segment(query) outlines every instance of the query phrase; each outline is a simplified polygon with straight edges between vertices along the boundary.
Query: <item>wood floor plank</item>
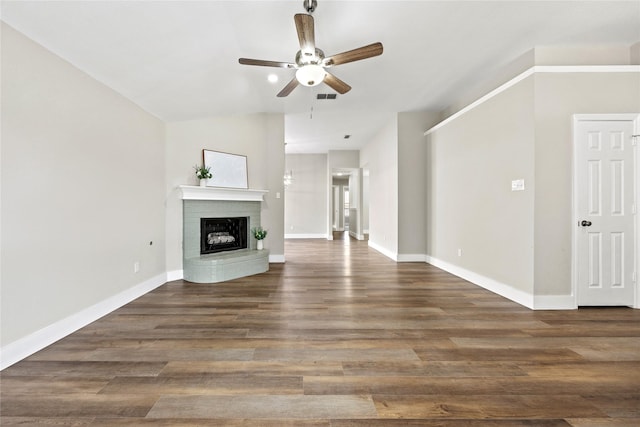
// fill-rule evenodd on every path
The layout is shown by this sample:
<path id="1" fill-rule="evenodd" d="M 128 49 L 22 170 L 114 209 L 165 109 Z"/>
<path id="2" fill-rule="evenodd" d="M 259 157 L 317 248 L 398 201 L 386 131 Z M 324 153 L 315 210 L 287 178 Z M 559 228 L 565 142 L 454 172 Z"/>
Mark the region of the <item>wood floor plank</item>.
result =
<path id="1" fill-rule="evenodd" d="M 186 418 L 242 418 L 265 419 L 283 418 L 294 419 L 323 419 L 374 418 L 378 416 L 371 398 L 366 396 L 288 396 L 270 395 L 266 396 L 254 395 L 252 396 L 162 396 L 148 414 L 148 418 L 165 418 L 169 417 Z"/>
<path id="2" fill-rule="evenodd" d="M 28 416 L 35 417 L 94 417 L 98 416 L 127 417 L 145 417 L 157 400 L 157 396 L 141 395 L 102 395 L 91 393 L 53 393 L 48 395 L 30 394 L 13 394 L 9 395 L 3 394 L 0 406 L 2 417 L 24 417 Z"/>
<path id="3" fill-rule="evenodd" d="M 507 395 L 495 396 L 478 395 L 462 396 L 432 395 L 411 396 L 385 395 L 373 396 L 380 418 L 396 418 L 400 416 L 408 418 L 470 418 L 474 419 L 522 417 L 534 420 L 548 418 L 559 419 L 572 417 L 576 414 L 584 414 L 591 417 L 600 417 L 607 418 L 606 414 L 580 396 L 573 396 L 548 394 L 544 396 L 535 395 L 531 396 L 525 395 L 511 396 Z"/>
<path id="4" fill-rule="evenodd" d="M 344 375 L 341 362 L 331 361 L 313 361 L 299 361 L 295 363 L 276 361 L 227 362 L 195 361 L 191 362 L 181 361 L 177 361 L 169 362 L 159 375 L 175 378 L 186 376 L 196 376 L 218 374 L 240 374 L 281 376 L 327 376 Z"/>
<path id="5" fill-rule="evenodd" d="M 271 264 L 269 272 L 217 284 L 196 284 L 178 280 L 167 283 L 0 373 L 0 425 L 115 426 L 153 425 L 179 427 L 205 426 L 318 427 L 445 427 L 615 427 L 640 425 L 640 311 L 627 308 L 590 308 L 566 311 L 532 311 L 425 263 L 396 263 L 368 247 L 367 242 L 336 235 L 334 240 L 314 239 L 286 240 L 286 264 Z"/>
<path id="6" fill-rule="evenodd" d="M 280 395 L 297 394 L 302 394 L 303 390 L 302 376 L 275 376 L 236 374 L 224 374 L 172 377 L 168 376 L 156 377 L 118 377 L 113 379 L 100 390 L 99 394 L 172 395 L 183 395 L 187 394 L 210 395 L 247 395 L 275 393 Z"/>

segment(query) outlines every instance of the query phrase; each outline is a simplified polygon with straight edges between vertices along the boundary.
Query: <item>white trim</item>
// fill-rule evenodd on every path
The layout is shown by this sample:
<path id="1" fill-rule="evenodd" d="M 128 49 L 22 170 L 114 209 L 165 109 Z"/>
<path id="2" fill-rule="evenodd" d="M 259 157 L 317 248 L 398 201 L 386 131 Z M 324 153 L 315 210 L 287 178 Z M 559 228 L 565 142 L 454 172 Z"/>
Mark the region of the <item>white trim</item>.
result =
<path id="1" fill-rule="evenodd" d="M 398 258 L 397 254 L 385 248 L 370 240 L 368 242 L 368 246 L 384 255 L 393 260 L 397 262 Z"/>
<path id="2" fill-rule="evenodd" d="M 270 253 L 269 258 L 269 263 L 285 263 L 285 256 L 283 255 L 271 255 Z"/>
<path id="3" fill-rule="evenodd" d="M 640 135 L 640 114 L 637 114 L 634 120 L 634 133 L 636 140 L 634 141 L 635 159 L 634 172 L 635 170 L 634 185 L 636 186 L 635 197 L 636 220 L 635 229 L 636 254 L 635 265 L 635 278 L 636 282 L 635 293 L 635 303 L 633 308 L 640 309 L 640 211 Z"/>
<path id="4" fill-rule="evenodd" d="M 263 197 L 269 190 L 241 189 L 229 188 L 207 187 L 181 185 L 177 187 L 181 190 L 181 199 L 186 200 L 216 200 L 239 201 L 263 201 Z"/>
<path id="5" fill-rule="evenodd" d="M 324 239 L 328 238 L 326 234 L 312 234 L 314 233 L 308 234 L 301 233 L 299 234 L 285 234 L 284 238 L 287 239 Z"/>
<path id="6" fill-rule="evenodd" d="M 62 320 L 56 322 L 20 339 L 0 348 L 0 370 L 8 367 L 97 320 L 130 302 L 166 283 L 168 274 L 162 273 L 135 286 L 106 299 Z"/>
<path id="7" fill-rule="evenodd" d="M 424 254 L 398 254 L 397 259 L 398 257 L 397 262 L 427 262 L 427 256 Z"/>
<path id="8" fill-rule="evenodd" d="M 534 66 L 528 69 L 465 107 L 436 125 L 424 132 L 425 136 L 437 130 L 478 106 L 482 104 L 530 76 L 536 73 L 627 73 L 640 72 L 640 65 L 614 65 L 608 66 Z"/>
<path id="9" fill-rule="evenodd" d="M 182 280 L 184 277 L 183 271 L 181 268 L 180 270 L 176 270 L 170 271 L 167 272 L 167 281 L 170 282 L 168 281 Z"/>
<path id="10" fill-rule="evenodd" d="M 534 295 L 534 310 L 568 310 L 577 309 L 576 299 L 574 295 Z"/>
<path id="11" fill-rule="evenodd" d="M 533 295 L 522 290 L 516 289 L 509 285 L 497 281 L 493 279 L 474 272 L 427 255 L 427 263 L 432 265 L 484 288 L 492 292 L 509 299 L 530 309 L 534 309 L 534 299 Z"/>

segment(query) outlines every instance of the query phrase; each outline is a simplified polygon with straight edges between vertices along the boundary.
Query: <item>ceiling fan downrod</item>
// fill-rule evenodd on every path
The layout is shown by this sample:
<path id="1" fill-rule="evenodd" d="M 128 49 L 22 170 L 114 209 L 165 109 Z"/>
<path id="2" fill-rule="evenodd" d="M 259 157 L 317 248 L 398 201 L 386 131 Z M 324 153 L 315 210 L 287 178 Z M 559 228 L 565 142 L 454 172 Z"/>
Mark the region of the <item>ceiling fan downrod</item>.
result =
<path id="1" fill-rule="evenodd" d="M 317 0 L 304 0 L 303 2 L 303 6 L 306 11 L 311 14 L 312 13 L 314 12 L 317 6 Z"/>

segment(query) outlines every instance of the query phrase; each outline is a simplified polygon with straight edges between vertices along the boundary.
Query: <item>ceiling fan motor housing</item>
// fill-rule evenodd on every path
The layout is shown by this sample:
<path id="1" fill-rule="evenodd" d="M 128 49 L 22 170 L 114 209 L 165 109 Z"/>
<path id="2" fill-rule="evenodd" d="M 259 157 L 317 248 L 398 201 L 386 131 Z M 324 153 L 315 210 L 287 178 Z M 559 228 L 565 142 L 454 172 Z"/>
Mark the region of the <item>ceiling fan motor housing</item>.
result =
<path id="1" fill-rule="evenodd" d="M 301 49 L 298 51 L 295 58 L 295 62 L 298 67 L 302 67 L 308 65 L 322 65 L 325 57 L 324 53 L 321 49 L 315 48 L 315 53 L 313 54 L 303 53 Z"/>

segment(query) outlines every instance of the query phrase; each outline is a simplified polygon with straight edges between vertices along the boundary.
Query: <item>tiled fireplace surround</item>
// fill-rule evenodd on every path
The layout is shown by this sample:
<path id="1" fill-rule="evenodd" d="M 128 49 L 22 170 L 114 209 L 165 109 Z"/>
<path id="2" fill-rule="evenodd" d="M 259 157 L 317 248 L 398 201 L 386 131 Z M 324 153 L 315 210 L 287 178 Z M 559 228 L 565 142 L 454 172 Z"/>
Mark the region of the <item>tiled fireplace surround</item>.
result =
<path id="1" fill-rule="evenodd" d="M 268 258 L 269 254 L 268 250 L 256 250 L 257 242 L 249 232 L 248 248 L 239 250 L 204 255 L 200 255 L 200 218 L 249 217 L 248 229 L 259 226 L 261 222 L 261 204 L 265 190 L 223 189 L 208 187 L 180 186 L 183 202 L 183 264 L 184 280 L 197 283 L 215 283 L 234 279 L 264 272 L 269 270 Z"/>

